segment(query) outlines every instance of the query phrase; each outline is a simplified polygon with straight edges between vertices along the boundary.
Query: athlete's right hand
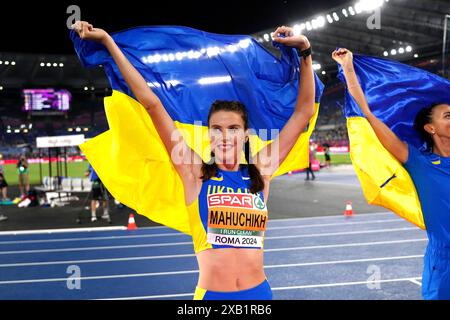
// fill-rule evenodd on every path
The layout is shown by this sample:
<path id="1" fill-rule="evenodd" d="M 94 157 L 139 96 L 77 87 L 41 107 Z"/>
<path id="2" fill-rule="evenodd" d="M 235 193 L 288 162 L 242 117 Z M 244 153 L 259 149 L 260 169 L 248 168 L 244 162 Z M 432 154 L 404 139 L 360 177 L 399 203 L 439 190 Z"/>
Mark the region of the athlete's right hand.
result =
<path id="1" fill-rule="evenodd" d="M 98 28 L 94 28 L 93 25 L 85 21 L 77 21 L 73 26 L 72 24 L 72 29 L 73 29 L 77 32 L 81 39 L 86 40 L 90 40 L 98 42 L 103 43 L 108 39 L 109 35 L 105 30 Z"/>
<path id="2" fill-rule="evenodd" d="M 350 50 L 343 48 L 338 48 L 340 49 L 334 51 L 332 54 L 332 58 L 338 63 L 343 66 L 345 66 L 353 62 L 353 54 Z"/>

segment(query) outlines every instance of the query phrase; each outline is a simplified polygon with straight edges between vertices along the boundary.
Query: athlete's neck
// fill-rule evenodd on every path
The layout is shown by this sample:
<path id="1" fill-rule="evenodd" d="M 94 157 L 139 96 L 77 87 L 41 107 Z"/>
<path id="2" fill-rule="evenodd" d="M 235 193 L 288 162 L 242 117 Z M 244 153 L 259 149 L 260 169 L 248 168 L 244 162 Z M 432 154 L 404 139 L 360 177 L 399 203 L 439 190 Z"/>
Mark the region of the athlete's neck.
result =
<path id="1" fill-rule="evenodd" d="M 228 163 L 224 164 L 219 164 L 218 162 L 217 166 L 220 170 L 225 171 L 233 171 L 235 172 L 239 170 L 239 163 L 229 164 Z"/>
<path id="2" fill-rule="evenodd" d="M 434 139 L 433 153 L 437 154 L 443 157 L 450 157 L 450 139 L 445 137 L 439 137 L 436 139 Z"/>

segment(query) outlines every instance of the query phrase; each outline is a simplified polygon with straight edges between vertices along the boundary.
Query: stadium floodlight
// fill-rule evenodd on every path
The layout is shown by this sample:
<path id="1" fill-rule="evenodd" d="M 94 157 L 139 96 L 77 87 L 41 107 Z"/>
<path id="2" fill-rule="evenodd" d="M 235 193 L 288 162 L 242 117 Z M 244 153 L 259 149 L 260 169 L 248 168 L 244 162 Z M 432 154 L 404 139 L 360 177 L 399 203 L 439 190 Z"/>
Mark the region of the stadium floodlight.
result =
<path id="1" fill-rule="evenodd" d="M 13 61 L 12 60 L 11 65 L 15 66 L 13 65 L 16 65 L 16 63 L 17 62 Z"/>
<path id="2" fill-rule="evenodd" d="M 342 9 L 342 14 L 346 17 L 348 17 L 348 13 L 346 9 L 344 9 L 346 8 Z"/>
<path id="3" fill-rule="evenodd" d="M 313 28 L 311 24 L 311 22 L 307 21 L 306 24 L 306 29 L 309 31 L 311 31 Z"/>
<path id="4" fill-rule="evenodd" d="M 51 67 L 51 63 L 47 63 L 46 65 L 47 67 Z"/>
<path id="5" fill-rule="evenodd" d="M 336 22 L 339 21 L 339 14 L 338 16 L 337 12 L 333 12 L 333 17 Z"/>
<path id="6" fill-rule="evenodd" d="M 406 48 L 406 52 L 412 52 L 412 47 L 411 46 L 407 46 Z"/>
<path id="7" fill-rule="evenodd" d="M 351 16 L 352 14 L 352 16 L 355 15 L 355 11 L 353 7 L 351 6 L 349 6 L 348 10 Z"/>
<path id="8" fill-rule="evenodd" d="M 313 63 L 313 70 L 320 70 L 321 68 L 321 64 L 319 63 Z"/>
<path id="9" fill-rule="evenodd" d="M 269 42 L 270 41 L 270 37 L 269 34 L 264 34 L 264 36 L 263 37 L 266 42 Z"/>
<path id="10" fill-rule="evenodd" d="M 40 65 L 40 67 L 45 67 L 45 63 L 41 62 Z"/>
<path id="11" fill-rule="evenodd" d="M 414 58 L 418 58 L 420 56 L 417 54 L 418 53 L 414 54 Z"/>
<path id="12" fill-rule="evenodd" d="M 319 27 L 317 19 L 313 18 L 311 22 L 312 26 L 313 29 L 317 29 Z"/>
<path id="13" fill-rule="evenodd" d="M 88 89 L 87 85 L 86 87 L 85 85 L 84 90 L 87 91 Z"/>
<path id="14" fill-rule="evenodd" d="M 392 49 L 390 53 L 392 55 L 396 55 L 397 54 L 397 50 L 396 49 Z"/>
<path id="15" fill-rule="evenodd" d="M 405 51 L 406 50 L 402 47 L 398 49 L 398 53 L 401 54 L 403 54 Z"/>
<path id="16" fill-rule="evenodd" d="M 360 11 L 365 11 L 370 12 L 375 10 L 383 6 L 383 0 L 360 0 L 359 2 L 355 4 L 355 8 L 357 12 Z"/>
<path id="17" fill-rule="evenodd" d="M 300 26 L 299 24 L 295 24 L 293 27 L 293 34 L 296 36 L 300 35 L 302 31 Z"/>
<path id="18" fill-rule="evenodd" d="M 383 54 L 383 56 L 387 57 L 389 55 L 388 51 L 384 51 Z"/>
<path id="19" fill-rule="evenodd" d="M 334 21 L 331 15 L 330 14 L 326 14 L 328 15 L 326 16 L 328 21 L 330 24 L 334 22 Z"/>
<path id="20" fill-rule="evenodd" d="M 4 61 L 5 66 L 6 65 L 9 65 L 10 62 L 8 61 Z"/>
<path id="21" fill-rule="evenodd" d="M 57 63 L 53 63 L 53 67 L 57 67 L 59 65 Z"/>
<path id="22" fill-rule="evenodd" d="M 322 75 L 326 75 L 326 71 L 322 71 Z"/>
<path id="23" fill-rule="evenodd" d="M 356 3 L 354 7 L 354 9 L 356 13 L 357 14 L 361 14 L 363 10 L 362 9 L 360 4 L 358 3 Z"/>
<path id="24" fill-rule="evenodd" d="M 0 86 L 0 91 L 4 90 L 3 89 L 3 86 Z"/>
<path id="25" fill-rule="evenodd" d="M 318 22 L 318 27 L 320 28 L 325 26 L 326 21 L 324 16 L 320 16 L 316 18 L 317 24 Z"/>
<path id="26" fill-rule="evenodd" d="M 59 63 L 59 67 L 64 67 L 64 64 L 63 63 Z"/>
<path id="27" fill-rule="evenodd" d="M 0 65 L 4 64 L 3 63 L 2 59 L 1 61 L 0 59 Z"/>

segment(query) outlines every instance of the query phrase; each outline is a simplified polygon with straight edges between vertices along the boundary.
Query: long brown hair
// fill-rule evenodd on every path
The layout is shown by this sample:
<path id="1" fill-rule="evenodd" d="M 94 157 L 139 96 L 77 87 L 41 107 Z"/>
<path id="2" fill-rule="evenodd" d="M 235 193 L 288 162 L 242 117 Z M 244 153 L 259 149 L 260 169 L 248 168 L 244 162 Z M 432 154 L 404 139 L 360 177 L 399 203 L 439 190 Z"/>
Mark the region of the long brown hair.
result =
<path id="1" fill-rule="evenodd" d="M 230 101 L 216 100 L 212 105 L 209 111 L 208 118 L 208 124 L 209 126 L 210 119 L 213 114 L 219 111 L 224 111 L 235 112 L 240 114 L 244 123 L 244 129 L 247 130 L 248 128 L 248 116 L 246 108 L 241 102 L 235 101 Z M 251 182 L 250 192 L 255 194 L 264 189 L 264 181 L 262 177 L 258 168 L 254 164 L 250 163 L 250 158 L 251 154 L 249 141 L 247 141 L 244 146 L 244 152 L 246 161 Z M 218 169 L 217 165 L 214 160 L 214 154 L 212 150 L 211 152 L 212 160 L 208 163 L 203 162 L 202 169 L 202 180 L 204 181 L 208 180 L 213 177 L 217 174 Z"/>

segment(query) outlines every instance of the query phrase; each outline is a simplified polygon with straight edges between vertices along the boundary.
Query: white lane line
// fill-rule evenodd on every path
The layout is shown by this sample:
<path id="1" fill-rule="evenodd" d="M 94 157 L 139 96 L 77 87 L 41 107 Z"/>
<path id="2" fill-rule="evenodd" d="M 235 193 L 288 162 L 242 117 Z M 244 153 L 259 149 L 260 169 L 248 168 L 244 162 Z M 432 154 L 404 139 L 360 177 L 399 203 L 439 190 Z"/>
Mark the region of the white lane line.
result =
<path id="1" fill-rule="evenodd" d="M 421 287 L 422 285 L 423 284 L 419 281 L 417 280 L 419 279 L 410 279 L 411 282 Z"/>
<path id="2" fill-rule="evenodd" d="M 6 251 L 0 252 L 0 255 L 13 254 L 25 254 L 46 253 L 65 252 L 88 251 L 106 250 L 127 249 L 145 248 L 156 247 L 163 247 L 176 246 L 191 245 L 192 247 L 192 242 L 178 242 L 176 243 L 159 243 L 155 244 L 133 245 L 111 246 L 96 247 L 72 248 L 53 249 L 33 250 L 11 251 Z"/>
<path id="3" fill-rule="evenodd" d="M 102 231 L 104 228 L 97 227 L 99 228 L 85 228 L 63 229 L 34 230 L 7 231 L 0 232 L 0 236 L 7 235 L 28 235 L 44 233 L 55 233 L 59 231 L 63 233 L 66 232 L 89 232 Z M 270 222 L 275 223 L 287 221 L 295 221 L 299 220 L 303 221 L 312 220 L 318 220 L 334 218 L 342 218 L 343 214 L 335 214 L 337 215 L 332 215 L 313 217 L 284 218 L 276 219 L 271 219 Z M 363 217 L 367 217 L 383 215 L 390 215 L 395 216 L 395 214 L 391 212 L 379 212 L 375 213 L 360 213 L 353 218 L 360 219 Z M 155 226 L 151 227 L 142 227 L 137 230 L 153 230 L 162 229 L 173 230 L 165 226 Z M 106 228 L 115 228 L 120 231 L 122 230 L 126 230 L 127 228 L 123 226 L 117 227 L 104 227 Z M 110 229 L 106 229 L 105 231 L 112 231 Z M 112 232 L 117 230 L 113 229 Z"/>
<path id="4" fill-rule="evenodd" d="M 269 223 L 271 222 L 275 223 L 287 221 L 295 221 L 302 220 L 300 221 L 316 220 L 321 220 L 325 219 L 336 218 L 338 219 L 343 218 L 343 214 L 335 214 L 331 215 L 321 216 L 307 217 L 285 218 L 275 218 L 269 219 Z M 386 215 L 398 217 L 394 212 L 385 212 L 365 213 L 361 213 L 357 214 L 352 218 L 366 220 L 361 218 L 376 216 L 386 216 Z M 159 229 L 164 228 L 168 229 L 167 227 L 163 226 L 159 226 L 155 227 L 143 227 L 139 229 Z M 367 220 L 365 221 L 369 221 L 371 220 Z"/>
<path id="5" fill-rule="evenodd" d="M 313 234 L 299 235 L 285 236 L 267 237 L 264 239 L 269 240 L 289 239 L 293 238 L 320 237 L 332 236 L 347 235 L 366 234 L 377 233 L 383 232 L 384 233 L 392 232 L 418 230 L 422 230 L 417 227 L 403 227 L 403 228 L 381 229 L 370 230 L 362 231 L 340 232 L 328 233 Z"/>
<path id="6" fill-rule="evenodd" d="M 387 283 L 404 282 L 409 281 L 413 282 L 421 279 L 421 277 L 417 277 L 413 278 L 386 279 L 377 281 L 364 281 L 348 282 L 336 283 L 320 284 L 306 285 L 296 286 L 280 287 L 276 287 L 272 288 L 272 291 L 297 290 L 301 289 L 320 288 L 328 287 L 349 286 L 366 285 L 369 283 L 372 285 L 378 283 Z M 135 300 L 154 299 L 175 298 L 188 297 L 192 297 L 195 295 L 192 293 L 182 293 L 180 294 L 154 295 L 145 296 L 127 297 L 117 298 L 95 299 L 96 300 L 108 300 L 112 301 L 117 300 Z"/>
<path id="7" fill-rule="evenodd" d="M 423 258 L 423 254 L 420 255 L 401 256 L 393 257 L 372 258 L 360 259 L 347 260 L 333 261 L 311 262 L 306 263 L 288 264 L 282 264 L 266 266 L 264 267 L 265 269 L 282 268 L 313 266 L 324 265 L 341 264 L 356 263 L 365 262 L 384 261 L 397 260 L 414 259 L 419 258 Z"/>
<path id="8" fill-rule="evenodd" d="M 264 266 L 265 269 L 286 268 L 323 265 L 356 263 L 367 262 L 381 261 L 400 260 L 422 258 L 424 255 L 411 255 L 409 256 L 385 257 L 362 259 L 348 260 L 315 262 L 292 264 L 284 264 Z M 132 274 L 125 274 L 102 276 L 81 277 L 75 278 L 71 278 L 71 280 L 97 280 L 112 279 L 123 278 L 144 277 L 157 276 L 180 275 L 198 273 L 198 270 L 184 270 L 182 271 L 161 272 Z M 40 283 L 45 282 L 56 282 L 67 281 L 67 278 L 50 278 L 48 279 L 40 279 L 20 280 L 0 281 L 0 285 L 11 284 Z"/>
<path id="9" fill-rule="evenodd" d="M 115 240 L 128 239 L 151 238 L 159 237 L 182 236 L 189 236 L 182 233 L 178 233 L 172 232 L 174 233 L 149 234 L 137 235 L 113 236 L 104 237 L 72 238 L 51 239 L 33 240 L 26 240 L 10 241 L 6 241 L 0 242 L 0 245 L 23 244 L 34 243 L 46 243 L 69 242 L 83 241 L 106 240 Z"/>
<path id="10" fill-rule="evenodd" d="M 133 245 L 112 246 L 90 247 L 69 248 L 49 249 L 28 250 L 8 251 L 0 251 L 0 255 L 13 254 L 44 253 L 57 252 L 91 251 L 94 250 L 102 250 L 125 249 L 145 248 L 150 247 L 164 247 L 175 246 L 192 245 L 192 242 L 179 242 L 177 243 L 157 243 L 153 244 Z M 325 237 L 330 236 L 353 235 L 363 234 L 384 233 L 404 231 L 417 231 L 422 229 L 415 227 L 409 228 L 403 228 L 383 229 L 369 230 L 363 231 L 341 232 L 330 233 L 308 234 L 301 235 L 287 236 L 266 237 L 265 240 L 295 239 L 293 238 L 304 238 Z"/>
<path id="11" fill-rule="evenodd" d="M 308 217 L 288 218 L 272 219 L 268 221 L 276 222 L 293 221 L 300 220 L 304 221 L 309 220 L 320 220 L 334 218 L 342 218 L 344 214 L 339 214 L 335 215 L 320 216 L 314 217 Z M 375 213 L 364 213 L 358 214 L 354 216 L 355 218 L 360 219 L 364 217 L 381 216 L 389 215 L 392 216 L 397 216 L 392 212 L 379 212 Z"/>
<path id="12" fill-rule="evenodd" d="M 101 237 L 75 238 L 48 239 L 34 240 L 1 241 L 0 245 L 22 244 L 35 243 L 46 243 L 69 242 L 83 241 L 106 240 L 136 239 L 145 238 L 167 237 L 176 236 L 189 236 L 182 233 L 176 232 L 171 233 L 152 234 L 134 235 L 115 236 Z M 402 219 L 385 219 L 383 220 L 364 221 L 352 222 L 335 223 L 307 225 L 293 226 L 271 227 L 266 228 L 268 231 L 273 230 L 296 229 L 300 229 L 321 227 L 342 226 L 349 226 L 371 224 L 394 223 L 399 222 L 403 222 L 408 223 Z"/>
<path id="13" fill-rule="evenodd" d="M 334 283 L 322 284 L 306 285 L 294 286 L 284 287 L 280 287 L 272 288 L 273 291 L 292 290 L 302 289 L 315 288 L 333 287 L 342 286 L 348 286 L 372 284 L 381 283 L 404 282 L 421 279 L 421 277 L 416 277 L 412 278 L 405 278 L 391 279 L 387 279 L 375 281 L 362 281 L 352 282 Z"/>
<path id="14" fill-rule="evenodd" d="M 56 229 L 31 230 L 8 231 L 0 232 L 0 236 L 15 235 L 22 235 L 45 234 L 65 233 L 88 232 L 93 232 L 116 231 L 120 231 L 127 230 L 127 227 L 123 226 L 117 226 L 113 227 L 102 227 L 82 228 L 78 228 Z"/>
<path id="15" fill-rule="evenodd" d="M 54 261 L 38 262 L 22 263 L 0 264 L 0 267 L 6 268 L 11 267 L 45 266 L 50 265 L 80 264 L 95 263 L 118 262 L 128 261 L 151 260 L 182 258 L 191 258 L 195 257 L 195 254 L 179 254 L 175 255 L 144 256 L 135 257 L 121 258 L 98 259 L 65 261 Z M 429 240 L 426 238 L 420 238 L 416 239 L 410 239 L 374 242 L 353 243 L 326 245 L 307 246 L 299 247 L 290 247 L 269 249 L 265 249 L 264 252 L 267 253 L 287 251 L 308 250 L 318 249 L 337 248 L 353 247 L 366 246 L 387 245 L 408 243 L 421 242 L 425 242 Z"/>
<path id="16" fill-rule="evenodd" d="M 133 297 L 115 298 L 97 299 L 93 299 L 91 300 L 105 301 L 109 301 L 128 300 L 135 300 L 154 299 L 174 298 L 177 298 L 193 297 L 195 295 L 192 293 L 186 293 L 182 294 L 177 294 L 159 295 L 147 296 Z"/>
<path id="17" fill-rule="evenodd" d="M 388 223 L 403 222 L 407 223 L 405 220 L 401 219 L 385 219 L 383 220 L 361 221 L 355 222 L 351 222 L 347 221 L 342 223 L 337 223 L 315 224 L 309 225 L 293 226 L 271 227 L 268 228 L 268 230 L 272 230 L 293 229 L 298 229 L 314 227 L 320 227 L 341 226 L 351 226 L 355 225 L 374 224 Z"/>
<path id="18" fill-rule="evenodd" d="M 85 232 L 108 231 L 123 231 L 127 229 L 126 227 L 122 227 L 91 228 L 59 229 L 37 230 L 11 231 L 0 232 L 0 236 L 5 235 L 18 235 L 49 234 L 61 232 L 61 233 L 70 232 Z M 269 220 L 269 224 L 272 224 L 282 222 L 298 221 L 317 220 L 327 219 L 334 218 L 342 218 L 342 215 L 327 215 L 329 216 L 309 217 L 287 218 L 273 219 Z M 363 217 L 380 216 L 388 215 L 395 216 L 395 214 L 391 212 L 380 212 L 376 213 L 361 213 L 351 219 L 360 219 Z M 166 226 L 156 226 L 152 227 L 142 227 L 137 230 L 150 230 L 165 229 L 169 231 L 174 231 Z M 369 222 L 372 220 L 362 219 L 362 220 Z"/>
<path id="19" fill-rule="evenodd" d="M 425 242 L 429 240 L 426 238 L 420 238 L 416 239 L 397 240 L 389 241 L 370 242 L 360 243 L 337 244 L 329 245 L 318 245 L 314 246 L 296 247 L 281 248 L 267 249 L 264 250 L 265 253 L 274 252 L 286 251 L 305 250 L 317 249 L 336 248 L 352 247 L 365 246 L 387 245 L 394 244 L 399 244 L 417 242 Z"/>

